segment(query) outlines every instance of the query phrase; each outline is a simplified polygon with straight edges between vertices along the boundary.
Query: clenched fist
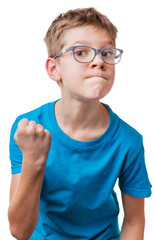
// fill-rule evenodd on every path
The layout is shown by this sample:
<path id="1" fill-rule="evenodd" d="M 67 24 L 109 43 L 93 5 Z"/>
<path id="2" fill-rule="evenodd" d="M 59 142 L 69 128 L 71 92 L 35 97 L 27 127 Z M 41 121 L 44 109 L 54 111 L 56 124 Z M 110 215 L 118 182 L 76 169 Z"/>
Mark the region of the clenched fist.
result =
<path id="1" fill-rule="evenodd" d="M 50 149 L 51 143 L 52 138 L 49 131 L 43 128 L 44 127 L 40 124 L 36 124 L 36 122 L 34 121 L 29 121 L 27 118 L 23 119 L 18 123 L 18 127 L 14 136 L 14 139 L 23 154 L 23 161 L 25 156 L 26 159 L 30 159 L 35 162 L 37 161 L 42 163 L 46 163 L 47 157 L 48 157 L 48 153 Z"/>

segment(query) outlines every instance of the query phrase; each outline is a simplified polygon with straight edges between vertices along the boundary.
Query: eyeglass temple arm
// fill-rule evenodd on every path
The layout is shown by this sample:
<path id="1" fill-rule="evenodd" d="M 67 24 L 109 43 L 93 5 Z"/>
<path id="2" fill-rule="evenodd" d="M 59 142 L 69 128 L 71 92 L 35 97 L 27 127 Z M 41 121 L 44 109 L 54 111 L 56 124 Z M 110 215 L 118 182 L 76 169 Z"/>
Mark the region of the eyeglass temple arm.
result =
<path id="1" fill-rule="evenodd" d="M 53 57 L 54 59 L 58 57 L 71 50 L 73 49 L 71 47 L 59 53 Z"/>

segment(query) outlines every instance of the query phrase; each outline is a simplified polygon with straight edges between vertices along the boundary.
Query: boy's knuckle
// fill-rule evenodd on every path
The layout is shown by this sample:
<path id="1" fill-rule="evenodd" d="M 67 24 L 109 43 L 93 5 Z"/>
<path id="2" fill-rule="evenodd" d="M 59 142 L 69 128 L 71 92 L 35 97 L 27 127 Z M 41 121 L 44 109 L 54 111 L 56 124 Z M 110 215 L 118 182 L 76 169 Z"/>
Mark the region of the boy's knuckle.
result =
<path id="1" fill-rule="evenodd" d="M 25 135 L 35 135 L 36 131 L 35 132 L 35 127 L 31 125 L 29 125 L 26 129 L 25 133 L 27 134 Z"/>
<path id="2" fill-rule="evenodd" d="M 29 121 L 27 118 L 25 118 L 21 119 L 18 123 L 18 127 L 23 127 L 28 125 Z"/>
<path id="3" fill-rule="evenodd" d="M 33 120 L 32 119 L 29 123 L 29 126 L 36 126 L 37 125 L 35 121 Z"/>
<path id="4" fill-rule="evenodd" d="M 43 134 L 44 136 L 44 129 L 42 125 L 38 124 L 36 130 L 38 134 L 42 136 Z"/>
<path id="5" fill-rule="evenodd" d="M 41 124 L 37 124 L 37 128 L 40 130 L 44 130 L 44 128 Z"/>
<path id="6" fill-rule="evenodd" d="M 51 136 L 50 132 L 46 129 L 45 128 L 45 133 L 48 138 L 52 137 Z"/>

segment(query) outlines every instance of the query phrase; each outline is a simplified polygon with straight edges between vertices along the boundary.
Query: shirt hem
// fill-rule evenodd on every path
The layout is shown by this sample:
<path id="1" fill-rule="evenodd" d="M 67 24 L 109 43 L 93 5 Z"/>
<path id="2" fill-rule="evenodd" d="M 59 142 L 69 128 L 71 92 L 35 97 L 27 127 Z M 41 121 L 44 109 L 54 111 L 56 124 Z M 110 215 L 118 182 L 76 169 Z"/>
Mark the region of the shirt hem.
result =
<path id="1" fill-rule="evenodd" d="M 11 169 L 11 173 L 14 174 L 21 173 L 21 167 L 22 169 L 21 165 L 20 167 L 13 168 Z"/>
<path id="2" fill-rule="evenodd" d="M 151 190 L 135 190 L 128 188 L 120 188 L 121 192 L 125 194 L 130 195 L 135 197 L 146 198 L 150 197 L 152 193 Z"/>

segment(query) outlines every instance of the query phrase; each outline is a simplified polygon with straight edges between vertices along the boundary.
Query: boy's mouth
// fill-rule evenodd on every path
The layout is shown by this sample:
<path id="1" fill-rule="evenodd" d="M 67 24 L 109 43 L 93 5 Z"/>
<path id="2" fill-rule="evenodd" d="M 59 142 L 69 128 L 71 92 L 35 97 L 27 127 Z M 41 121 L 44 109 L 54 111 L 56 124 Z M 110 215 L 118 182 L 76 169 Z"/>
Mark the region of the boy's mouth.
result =
<path id="1" fill-rule="evenodd" d="M 106 80 L 106 78 L 102 75 L 91 75 L 86 78 L 101 78 Z"/>

